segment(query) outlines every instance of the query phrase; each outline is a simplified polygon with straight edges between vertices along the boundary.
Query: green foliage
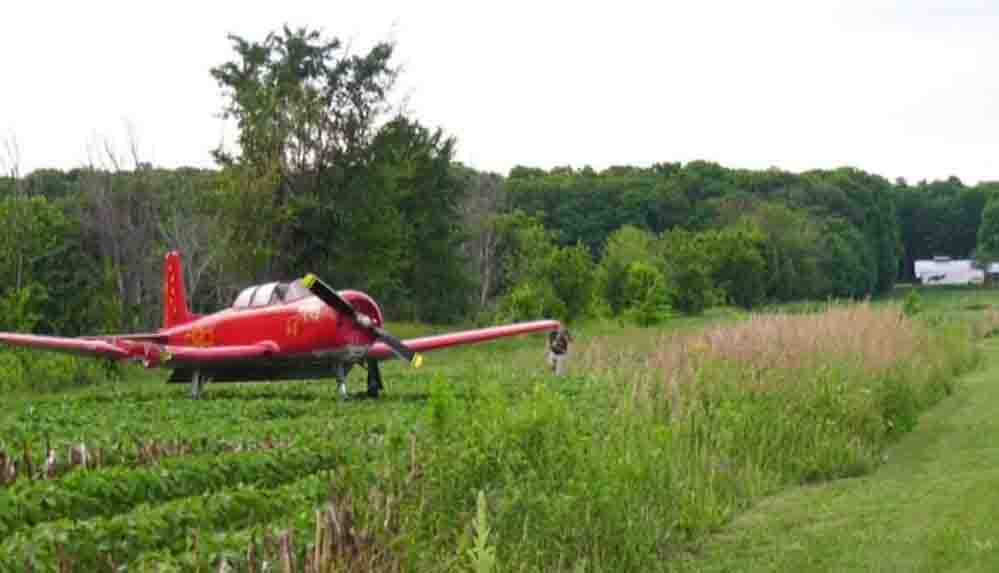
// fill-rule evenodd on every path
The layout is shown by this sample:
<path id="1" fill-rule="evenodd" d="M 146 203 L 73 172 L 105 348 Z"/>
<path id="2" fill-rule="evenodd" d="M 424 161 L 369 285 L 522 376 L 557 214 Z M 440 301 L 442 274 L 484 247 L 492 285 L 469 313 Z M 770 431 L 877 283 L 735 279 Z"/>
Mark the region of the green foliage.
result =
<path id="1" fill-rule="evenodd" d="M 468 556 L 470 563 L 470 570 L 476 573 L 492 573 L 496 568 L 495 548 L 490 545 L 490 530 L 488 522 L 488 506 L 484 491 L 478 491 L 476 518 L 474 524 L 475 533 L 474 546 L 468 550 Z"/>
<path id="2" fill-rule="evenodd" d="M 0 297 L 0 330 L 28 332 L 32 332 L 42 319 L 40 311 L 47 297 L 45 290 L 40 284 L 32 283 L 20 289 L 10 291 Z"/>
<path id="3" fill-rule="evenodd" d="M 567 314 L 565 305 L 557 295 L 549 282 L 545 281 L 537 282 L 523 282 L 519 284 L 504 298 L 500 307 L 500 315 L 508 320 L 514 321 L 535 320 L 547 317 L 561 317 Z"/>
<path id="4" fill-rule="evenodd" d="M 589 253 L 580 243 L 574 246 L 558 248 L 551 253 L 548 274 L 555 295 L 564 308 L 562 312 L 550 315 L 570 321 L 579 318 L 585 313 L 592 298 L 594 275 L 594 265 Z"/>
<path id="5" fill-rule="evenodd" d="M 653 247 L 655 237 L 647 231 L 633 226 L 624 226 L 611 234 L 607 241 L 597 272 L 596 285 L 597 291 L 608 305 L 613 314 L 622 314 L 634 299 L 625 293 L 628 269 L 631 264 L 638 262 L 649 264 L 654 264 L 656 257 Z"/>
<path id="6" fill-rule="evenodd" d="M 624 293 L 626 304 L 626 309 L 624 314 L 634 322 L 642 326 L 650 326 L 661 322 L 669 310 L 665 280 L 661 272 L 653 265 L 639 261 L 633 261 L 627 268 Z"/>
<path id="7" fill-rule="evenodd" d="M 248 484 L 217 493 L 181 499 L 155 506 L 143 506 L 130 513 L 84 521 L 66 519 L 44 523 L 30 529 L 16 532 L 0 544 L 3 551 L 0 566 L 13 571 L 26 561 L 36 568 L 58 562 L 58 555 L 72 555 L 74 563 L 92 570 L 110 561 L 131 561 L 144 551 L 159 548 L 181 551 L 189 547 L 189 532 L 245 525 L 281 515 L 287 507 L 300 505 L 303 498 L 312 504 L 319 504 L 328 491 L 328 483 L 318 475 L 311 475 L 276 489 L 263 490 Z"/>
<path id="8" fill-rule="evenodd" d="M 461 250 L 463 235 L 459 210 L 464 190 L 453 172 L 454 140 L 401 115 L 386 119 L 387 97 L 396 75 L 391 44 L 378 44 L 365 54 L 351 55 L 336 38 L 326 39 L 316 30 L 284 28 L 259 42 L 231 36 L 236 58 L 213 69 L 212 74 L 228 95 L 223 115 L 235 120 L 239 128 L 239 156 L 220 149 L 215 154 L 223 168 L 224 203 L 234 208 L 222 211 L 228 233 L 226 265 L 248 281 L 278 274 L 292 276 L 307 268 L 330 276 L 335 284 L 371 291 L 393 315 L 435 322 L 454 321 L 467 315 L 472 285 Z"/>
<path id="9" fill-rule="evenodd" d="M 675 230 L 663 235 L 660 247 L 663 256 L 666 279 L 670 293 L 671 305 L 679 310 L 692 314 L 699 314 L 718 299 L 718 289 L 712 278 L 714 267 L 709 250 L 710 237 L 706 235 L 679 230 Z"/>
<path id="10" fill-rule="evenodd" d="M 505 282 L 509 285 L 515 285 L 522 281 L 542 279 L 548 272 L 548 263 L 556 249 L 553 234 L 536 220 L 518 213 L 504 221 L 503 232 L 506 237 L 503 259 L 503 267 Z"/>
<path id="11" fill-rule="evenodd" d="M 47 354 L 18 350 L 0 350 L 0 391 L 13 392 L 56 392 L 115 379 L 118 373 L 116 368 L 109 368 L 102 362 L 91 359 L 58 354 Z"/>
<path id="12" fill-rule="evenodd" d="M 99 471 L 75 472 L 56 482 L 21 480 L 12 487 L 0 491 L 0 499 L 6 509 L 0 517 L 0 538 L 20 529 L 28 528 L 66 516 L 84 519 L 122 513 L 144 503 L 161 502 L 242 484 L 271 487 L 287 482 L 298 476 L 332 468 L 338 459 L 335 451 L 326 443 L 314 443 L 308 450 L 301 449 L 288 452 L 232 454 L 227 456 L 210 455 L 169 459 L 156 466 L 146 469 L 114 467 Z"/>
<path id="13" fill-rule="evenodd" d="M 743 308 L 752 308 L 761 304 L 765 299 L 768 276 L 764 255 L 765 239 L 761 231 L 753 227 L 739 226 L 722 229 L 709 235 L 707 247 L 711 261 L 713 282 L 717 286 L 725 300 Z"/>
<path id="14" fill-rule="evenodd" d="M 184 249 L 195 310 L 210 310 L 229 303 L 240 286 L 311 269 L 339 284 L 371 291 L 390 315 L 436 321 L 467 319 L 473 301 L 486 314 L 523 280 L 550 284 L 571 320 L 602 308 L 611 317 L 626 311 L 622 290 L 628 265 L 635 259 L 657 265 L 670 278 L 662 253 L 648 254 L 658 235 L 675 228 L 704 234 L 717 301 L 750 308 L 769 302 L 866 296 L 891 289 L 904 254 L 903 276 L 911 272 L 911 259 L 941 254 L 965 257 L 978 241 L 966 229 L 980 230 L 989 184 L 967 187 L 955 179 L 909 186 L 852 169 L 793 173 L 725 169 L 712 163 L 662 164 L 645 169 L 617 166 L 598 173 L 592 169 L 514 169 L 506 180 L 453 164 L 454 141 L 403 116 L 388 117 L 381 110 L 394 76 L 391 50 L 379 48 L 356 56 L 312 31 L 284 29 L 259 42 L 233 38 L 234 58 L 214 71 L 227 94 L 226 110 L 241 126 L 240 154 L 218 153 L 223 170 L 163 170 L 137 163 L 134 170 L 43 170 L 9 183 L 0 203 L 4 232 L 0 234 L 0 267 L 6 264 L 0 297 L 26 287 L 45 289 L 45 298 L 32 298 L 39 333 L 79 334 L 153 328 L 158 321 L 158 264 L 165 248 Z M 367 124 L 329 126 L 339 137 L 317 138 L 311 127 L 327 125 L 336 110 L 323 102 L 350 92 L 367 100 L 349 103 L 346 116 L 371 119 Z M 586 261 L 570 250 L 583 247 L 601 260 L 589 278 Z M 56 265 L 52 260 L 74 260 L 78 265 Z"/>
<path id="15" fill-rule="evenodd" d="M 983 211 L 977 235 L 976 258 L 981 265 L 985 266 L 999 260 L 999 199 L 993 198 L 987 204 Z"/>
<path id="16" fill-rule="evenodd" d="M 6 392 L 25 387 L 27 383 L 26 369 L 17 352 L 6 351 L 0 351 L 0 391 Z"/>
<path id="17" fill-rule="evenodd" d="M 430 130 L 411 120 L 398 117 L 381 129 L 373 144 L 377 154 L 375 183 L 366 195 L 372 201 L 381 194 L 384 207 L 366 206 L 369 220 L 350 232 L 350 240 L 358 242 L 348 252 L 346 264 L 369 275 L 384 268 L 391 278 L 382 279 L 388 288 L 371 288 L 382 299 L 402 312 L 404 316 L 430 322 L 456 321 L 466 316 L 471 302 L 472 279 L 465 273 L 466 261 L 461 252 L 463 233 L 458 209 L 466 191 L 451 169 L 455 142 L 438 130 Z M 380 244 L 384 257 L 372 252 L 368 246 Z M 360 285 L 370 278 L 362 275 L 354 278 Z M 392 228 L 397 229 L 398 235 L 393 238 Z M 399 259 L 391 258 L 394 251 Z"/>
<path id="18" fill-rule="evenodd" d="M 923 300 L 917 288 L 910 288 L 903 301 L 903 307 L 902 305 L 903 314 L 908 317 L 913 317 L 919 314 L 923 309 Z"/>
<path id="19" fill-rule="evenodd" d="M 549 317 L 571 320 L 581 316 L 587 311 L 592 299 L 594 279 L 594 266 L 589 253 L 583 246 L 561 247 L 555 245 L 552 235 L 533 219 L 522 217 L 512 217 L 505 222 L 504 281 L 513 286 L 501 304 L 501 314 L 508 318 L 516 320 Z"/>
<path id="20" fill-rule="evenodd" d="M 765 235 L 765 255 L 769 277 L 766 290 L 768 299 L 780 301 L 823 298 L 825 282 L 820 265 L 822 254 L 822 235 L 814 218 L 801 211 L 793 209 L 785 205 L 776 204 L 761 206 L 745 216 Z"/>
<path id="21" fill-rule="evenodd" d="M 821 293 L 829 296 L 847 298 L 860 298 L 873 292 L 877 281 L 876 268 L 872 266 L 873 253 L 860 231 L 838 220 L 832 220 L 827 222 L 824 234 L 825 242 L 823 255 L 820 261 L 820 266 L 826 281 L 826 286 Z"/>

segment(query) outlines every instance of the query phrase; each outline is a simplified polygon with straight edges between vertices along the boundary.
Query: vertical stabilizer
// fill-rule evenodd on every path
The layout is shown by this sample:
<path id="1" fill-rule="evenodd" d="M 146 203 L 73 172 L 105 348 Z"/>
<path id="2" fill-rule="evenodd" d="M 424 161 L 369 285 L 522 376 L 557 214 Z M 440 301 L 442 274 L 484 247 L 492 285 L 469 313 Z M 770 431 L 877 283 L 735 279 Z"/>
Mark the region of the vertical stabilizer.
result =
<path id="1" fill-rule="evenodd" d="M 168 328 L 189 322 L 195 318 L 189 310 L 183 270 L 180 253 L 176 251 L 171 251 L 166 255 L 164 269 L 163 316 L 163 328 Z"/>

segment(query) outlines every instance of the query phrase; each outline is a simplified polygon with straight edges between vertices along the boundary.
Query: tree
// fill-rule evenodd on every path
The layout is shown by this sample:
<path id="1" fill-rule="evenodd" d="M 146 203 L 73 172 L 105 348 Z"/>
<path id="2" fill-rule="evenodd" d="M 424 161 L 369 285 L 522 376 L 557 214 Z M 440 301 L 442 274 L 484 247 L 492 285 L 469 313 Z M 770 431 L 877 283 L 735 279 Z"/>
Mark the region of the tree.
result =
<path id="1" fill-rule="evenodd" d="M 465 314 L 471 300 L 472 280 L 466 273 L 466 262 L 461 249 L 464 238 L 460 210 L 465 190 L 451 168 L 455 142 L 440 130 L 429 130 L 417 122 L 400 116 L 395 118 L 380 130 L 374 142 L 375 156 L 374 169 L 380 176 L 367 195 L 370 201 L 377 197 L 389 204 L 394 195 L 396 212 L 404 215 L 397 224 L 402 231 L 399 246 L 398 276 L 412 307 L 411 318 L 435 322 L 457 320 Z M 386 234 L 394 222 L 382 220 L 393 207 L 387 203 L 381 210 L 373 211 L 370 227 L 378 235 Z M 378 237 L 371 237 L 368 241 L 356 242 L 354 249 L 365 256 L 369 244 L 386 244 Z M 384 193 L 387 188 L 395 192 Z"/>
<path id="2" fill-rule="evenodd" d="M 464 314 L 471 299 L 462 246 L 464 238 L 460 211 L 464 189 L 452 170 L 455 140 L 400 114 L 392 115 L 386 99 L 396 77 L 390 44 L 380 43 L 363 55 L 350 55 L 336 38 L 326 39 L 314 30 L 285 28 L 256 43 L 232 35 L 236 59 L 212 69 L 212 74 L 227 93 L 224 114 L 239 125 L 238 152 L 219 148 L 215 156 L 223 167 L 225 202 L 235 207 L 228 225 L 236 235 L 230 259 L 252 263 L 233 266 L 269 275 L 300 273 L 302 268 L 328 273 L 332 282 L 370 291 L 390 310 L 409 318 L 433 321 L 455 320 Z"/>
<path id="3" fill-rule="evenodd" d="M 752 212 L 746 214 L 745 221 L 761 231 L 764 237 L 767 277 L 766 288 L 767 298 L 779 301 L 788 301 L 822 297 L 826 284 L 819 264 L 822 256 L 822 234 L 816 219 L 805 212 L 778 203 L 760 205 Z"/>
<path id="4" fill-rule="evenodd" d="M 627 224 L 611 234 L 604 249 L 604 253 L 597 270 L 596 285 L 597 291 L 615 315 L 623 312 L 629 303 L 626 287 L 628 268 L 633 263 L 640 262 L 655 265 L 656 253 L 654 249 L 655 237 L 647 231 Z"/>
<path id="5" fill-rule="evenodd" d="M 664 234 L 659 245 L 672 307 L 690 314 L 699 314 L 718 300 L 720 294 L 712 278 L 713 270 L 708 247 L 709 239 L 707 234 L 691 232 L 677 229 Z"/>
<path id="6" fill-rule="evenodd" d="M 490 296 L 494 294 L 498 288 L 501 271 L 498 254 L 502 236 L 501 229 L 501 222 L 507 209 L 505 186 L 502 176 L 493 173 L 479 172 L 459 164 L 454 169 L 458 178 L 465 189 L 464 198 L 461 209 L 465 234 L 464 253 L 471 261 L 478 285 L 478 310 L 485 309 Z"/>
<path id="7" fill-rule="evenodd" d="M 563 318 L 569 321 L 576 319 L 585 313 L 592 298 L 593 276 L 593 264 L 589 251 L 579 242 L 576 246 L 556 248 L 551 255 L 549 270 L 549 279 L 554 289 L 555 294 L 565 307 Z"/>
<path id="8" fill-rule="evenodd" d="M 709 232 L 706 236 L 713 280 L 726 300 L 731 303 L 744 308 L 751 308 L 763 302 L 766 294 L 767 272 L 764 255 L 765 239 L 761 231 L 755 227 L 744 225 Z"/>
<path id="9" fill-rule="evenodd" d="M 92 164 L 82 172 L 80 183 L 80 199 L 77 206 L 83 240 L 96 255 L 92 272 L 96 275 L 109 272 L 113 277 L 117 304 L 123 306 L 117 315 L 129 318 L 129 324 L 108 325 L 117 328 L 147 328 L 153 325 L 157 313 L 155 307 L 160 295 L 158 263 L 162 254 L 157 228 L 158 215 L 153 191 L 157 184 L 151 172 L 141 169 L 135 142 L 130 142 L 132 164 L 128 166 L 128 158 L 120 153 L 109 139 L 91 141 L 89 151 Z"/>
<path id="10" fill-rule="evenodd" d="M 319 32 L 303 28 L 292 30 L 286 26 L 278 33 L 271 33 L 260 43 L 230 35 L 237 58 L 212 69 L 212 75 L 225 91 L 227 100 L 222 115 L 236 121 L 239 131 L 237 153 L 220 147 L 214 154 L 225 169 L 245 172 L 240 178 L 260 181 L 281 218 L 280 222 L 264 221 L 275 237 L 278 248 L 273 251 L 279 271 L 302 267 L 329 268 L 344 251 L 339 241 L 353 229 L 346 229 L 350 216 L 364 212 L 364 180 L 370 173 L 371 148 L 379 120 L 388 112 L 386 96 L 397 74 L 391 66 L 392 46 L 381 42 L 364 55 L 349 55 L 337 38 L 323 39 Z"/>
<path id="11" fill-rule="evenodd" d="M 627 307 L 624 314 L 641 326 L 650 326 L 661 321 L 669 309 L 665 280 L 660 270 L 653 265 L 640 261 L 635 261 L 628 265 L 625 284 L 625 292 L 627 301 Z"/>
<path id="12" fill-rule="evenodd" d="M 989 264 L 999 261 L 999 198 L 993 197 L 987 204 L 983 212 L 977 235 L 976 259 L 986 270 Z"/>

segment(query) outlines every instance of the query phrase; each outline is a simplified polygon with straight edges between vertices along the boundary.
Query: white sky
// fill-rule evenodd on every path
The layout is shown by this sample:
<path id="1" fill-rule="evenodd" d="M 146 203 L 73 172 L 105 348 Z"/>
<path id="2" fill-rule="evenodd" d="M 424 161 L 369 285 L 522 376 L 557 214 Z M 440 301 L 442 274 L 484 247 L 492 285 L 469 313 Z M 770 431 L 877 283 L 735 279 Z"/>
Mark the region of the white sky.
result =
<path id="1" fill-rule="evenodd" d="M 397 96 L 426 125 L 439 126 L 458 139 L 458 159 L 474 167 L 506 173 L 513 164 L 595 166 L 709 159 L 730 167 L 802 169 L 848 165 L 913 182 L 956 175 L 967 183 L 999 179 L 999 3 L 991 0 L 864 0 L 833 2 L 801 0 L 551 2 L 510 0 L 483 2 L 281 1 L 102 1 L 0 0 L 0 137 L 15 133 L 22 149 L 22 172 L 41 167 L 67 168 L 87 163 L 89 142 L 109 138 L 124 152 L 125 121 L 135 126 L 144 160 L 167 166 L 212 166 L 210 150 L 236 134 L 218 118 L 222 94 L 207 70 L 232 57 L 228 32 L 256 40 L 282 25 L 318 27 L 363 49 L 380 40 L 395 39 L 404 69 Z"/>

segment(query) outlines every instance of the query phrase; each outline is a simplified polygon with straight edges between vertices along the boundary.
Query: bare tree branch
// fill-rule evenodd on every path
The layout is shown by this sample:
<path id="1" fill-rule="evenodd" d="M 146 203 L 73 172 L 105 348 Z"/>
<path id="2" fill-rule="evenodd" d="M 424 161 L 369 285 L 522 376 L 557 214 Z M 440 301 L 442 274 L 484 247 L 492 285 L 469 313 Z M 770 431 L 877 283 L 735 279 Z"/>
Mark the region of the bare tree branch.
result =
<path id="1" fill-rule="evenodd" d="M 24 254 L 22 244 L 22 233 L 26 232 L 30 234 L 31 230 L 21 228 L 26 220 L 30 226 L 30 219 L 23 216 L 21 200 L 23 193 L 23 184 L 20 171 L 22 154 L 20 145 L 15 133 L 11 130 L 3 140 L 4 153 L 5 157 L 4 162 L 5 169 L 13 180 L 14 197 L 10 198 L 13 202 L 11 211 L 12 219 L 7 225 L 9 243 L 14 251 L 15 269 L 15 288 L 20 291 L 24 282 Z"/>
<path id="2" fill-rule="evenodd" d="M 5 169 L 15 181 L 20 180 L 20 167 L 22 160 L 22 154 L 20 145 L 16 133 L 11 130 L 4 139 L 4 146 L 5 156 L 4 165 Z"/>
<path id="3" fill-rule="evenodd" d="M 123 121 L 126 134 L 127 144 L 133 164 L 133 169 L 138 170 L 142 163 L 140 157 L 140 139 L 134 123 L 128 119 L 124 119 Z"/>
<path id="4" fill-rule="evenodd" d="M 122 170 L 121 167 L 121 163 L 113 144 L 109 138 L 103 138 L 103 147 L 104 153 L 114 172 L 119 174 Z"/>

